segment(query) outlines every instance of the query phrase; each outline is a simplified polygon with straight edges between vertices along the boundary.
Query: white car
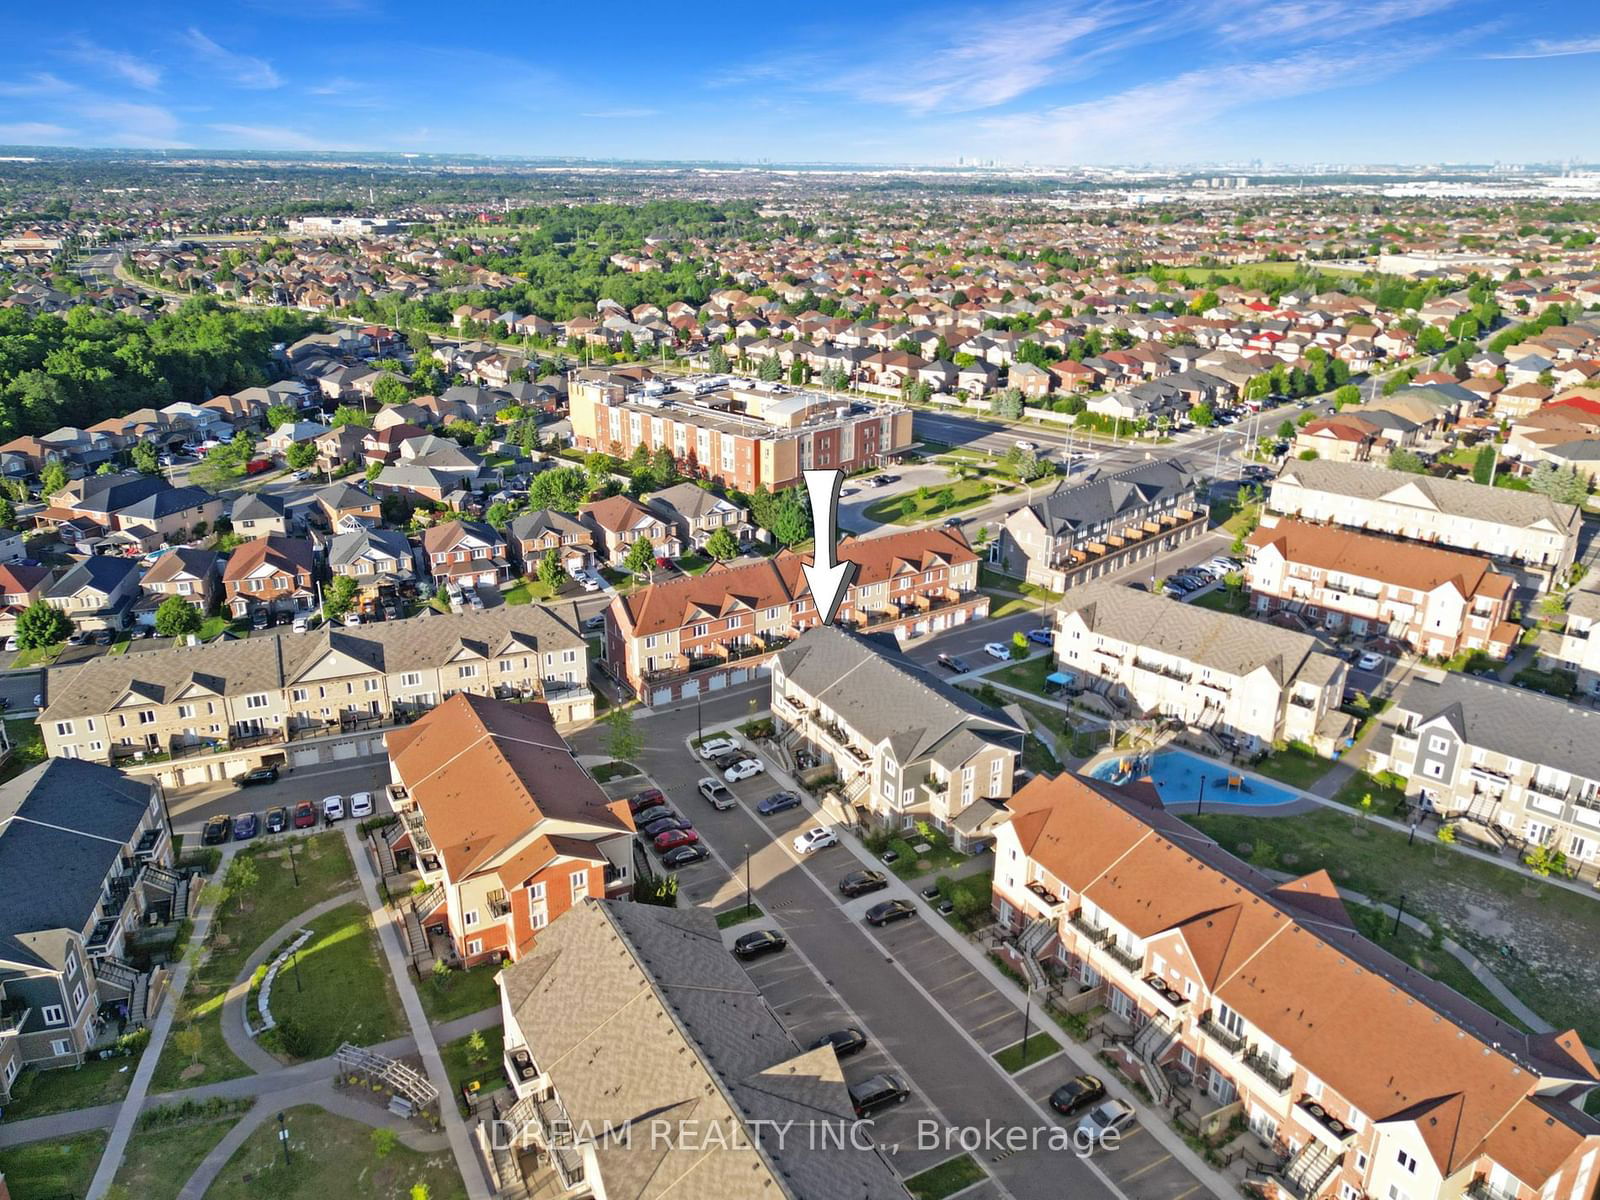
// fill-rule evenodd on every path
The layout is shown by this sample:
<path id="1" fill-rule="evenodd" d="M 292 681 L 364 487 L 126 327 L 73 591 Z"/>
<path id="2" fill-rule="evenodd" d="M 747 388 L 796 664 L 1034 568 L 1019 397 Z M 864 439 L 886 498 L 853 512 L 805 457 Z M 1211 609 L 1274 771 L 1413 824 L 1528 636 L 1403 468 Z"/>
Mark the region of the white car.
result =
<path id="1" fill-rule="evenodd" d="M 699 748 L 699 755 L 704 759 L 711 759 L 738 749 L 738 743 L 730 737 L 720 736 L 711 738 L 702 743 Z"/>
<path id="2" fill-rule="evenodd" d="M 601 590 L 602 584 L 602 579 L 592 571 L 579 577 L 579 581 L 584 591 L 591 593 Z"/>
<path id="3" fill-rule="evenodd" d="M 834 846 L 839 843 L 838 835 L 831 829 L 823 827 L 816 827 L 805 831 L 794 838 L 793 845 L 796 852 L 805 855 L 821 849 Z"/>
<path id="4" fill-rule="evenodd" d="M 1362 654 L 1357 661 L 1357 668 L 1364 671 L 1371 671 L 1379 669 L 1383 663 L 1383 658 L 1379 653 L 1369 651 Z"/>
<path id="5" fill-rule="evenodd" d="M 1009 660 L 1011 656 L 1010 647 L 1003 643 L 992 642 L 986 644 L 983 648 L 985 653 L 991 657 L 1000 660 Z"/>
<path id="6" fill-rule="evenodd" d="M 372 816 L 373 811 L 373 799 L 371 793 L 363 791 L 352 794 L 350 798 L 350 814 L 352 818 L 360 818 Z"/>
<path id="7" fill-rule="evenodd" d="M 324 798 L 322 802 L 322 811 L 325 818 L 331 820 L 342 820 L 344 816 L 344 798 L 338 794 Z"/>
<path id="8" fill-rule="evenodd" d="M 1076 1143 L 1083 1146 L 1098 1148 L 1108 1140 L 1120 1136 L 1136 1121 L 1136 1114 L 1130 1105 L 1120 1100 L 1110 1099 L 1096 1106 L 1078 1122 L 1074 1137 Z"/>
<path id="9" fill-rule="evenodd" d="M 739 782 L 765 773 L 766 768 L 764 762 L 753 758 L 746 758 L 729 767 L 724 772 L 724 778 L 728 783 Z"/>
<path id="10" fill-rule="evenodd" d="M 1018 439 L 1015 444 L 1016 448 L 1020 450 L 1032 452 L 1038 449 L 1037 444 L 1031 441 Z"/>

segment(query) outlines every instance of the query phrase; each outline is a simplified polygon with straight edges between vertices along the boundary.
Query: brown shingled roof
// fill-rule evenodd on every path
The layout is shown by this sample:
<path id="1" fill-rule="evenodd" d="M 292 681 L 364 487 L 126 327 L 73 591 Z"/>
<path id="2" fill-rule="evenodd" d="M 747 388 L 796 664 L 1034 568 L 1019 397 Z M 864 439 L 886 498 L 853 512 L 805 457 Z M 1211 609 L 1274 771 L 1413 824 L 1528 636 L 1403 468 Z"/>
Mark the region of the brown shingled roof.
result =
<path id="1" fill-rule="evenodd" d="M 1453 585 L 1465 599 L 1481 593 L 1498 596 L 1503 591 L 1488 559 L 1465 553 L 1363 534 L 1338 527 L 1285 519 L 1272 526 L 1259 526 L 1246 541 L 1256 550 L 1272 544 L 1287 561 L 1430 593 L 1442 585 Z"/>

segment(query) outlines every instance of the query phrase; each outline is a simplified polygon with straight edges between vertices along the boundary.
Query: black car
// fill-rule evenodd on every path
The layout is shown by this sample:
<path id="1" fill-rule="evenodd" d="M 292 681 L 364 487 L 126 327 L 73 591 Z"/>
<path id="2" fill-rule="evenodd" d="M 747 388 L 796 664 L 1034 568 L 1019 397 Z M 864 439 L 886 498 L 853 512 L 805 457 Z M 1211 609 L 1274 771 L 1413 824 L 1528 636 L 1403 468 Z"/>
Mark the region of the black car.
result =
<path id="1" fill-rule="evenodd" d="M 692 828 L 692 823 L 678 816 L 664 816 L 638 828 L 640 832 L 653 839 L 660 834 L 671 830 Z"/>
<path id="2" fill-rule="evenodd" d="M 674 811 L 664 805 L 658 805 L 653 807 L 641 810 L 634 815 L 636 827 L 640 829 L 652 822 L 667 817 L 676 817 L 677 815 Z"/>
<path id="3" fill-rule="evenodd" d="M 709 852 L 705 846 L 700 844 L 690 844 L 677 847 L 665 853 L 662 857 L 662 864 L 669 868 L 678 868 L 702 861 L 709 857 Z"/>
<path id="4" fill-rule="evenodd" d="M 741 936 L 734 942 L 733 953 L 737 958 L 748 959 L 779 951 L 787 947 L 787 939 L 780 931 L 767 929 L 755 931 Z"/>
<path id="5" fill-rule="evenodd" d="M 937 659 L 938 665 L 955 673 L 965 673 L 971 669 L 969 663 L 957 656 L 941 653 Z"/>
<path id="6" fill-rule="evenodd" d="M 265 829 L 268 834 L 281 832 L 287 829 L 289 824 L 289 809 L 285 806 L 277 806 L 267 811 L 265 819 Z"/>
<path id="7" fill-rule="evenodd" d="M 1106 1090 L 1102 1080 L 1090 1075 L 1080 1075 L 1054 1090 L 1050 1098 L 1050 1106 L 1063 1115 L 1072 1115 L 1097 1103 L 1106 1097 Z"/>
<path id="8" fill-rule="evenodd" d="M 813 1042 L 809 1049 L 818 1049 L 831 1044 L 837 1057 L 843 1058 L 854 1054 L 865 1048 L 868 1040 L 862 1031 L 853 1027 L 848 1027 L 824 1034 Z"/>
<path id="9" fill-rule="evenodd" d="M 239 777 L 238 782 L 240 786 L 244 787 L 267 784 L 275 782 L 279 779 L 279 769 L 275 766 L 258 768 L 250 771 Z"/>
<path id="10" fill-rule="evenodd" d="M 882 926 L 915 916 L 916 912 L 915 908 L 910 902 L 903 899 L 894 899 L 875 905 L 866 912 L 866 920 L 869 925 Z"/>
<path id="11" fill-rule="evenodd" d="M 963 518 L 959 517 L 951 517 L 942 522 L 942 527 L 947 528 L 960 528 L 963 523 Z"/>
<path id="12" fill-rule="evenodd" d="M 858 1118 L 865 1118 L 883 1108 L 904 1102 L 909 1096 L 909 1092 L 898 1076 L 884 1072 L 849 1086 L 848 1090 L 852 1106 Z"/>
<path id="13" fill-rule="evenodd" d="M 227 842 L 232 834 L 232 823 L 229 817 L 223 815 L 219 815 L 208 820 L 205 824 L 202 835 L 202 844 L 207 845 L 214 845 Z"/>
<path id="14" fill-rule="evenodd" d="M 841 879 L 838 886 L 842 894 L 852 898 L 880 890 L 888 886 L 887 877 L 881 872 L 870 869 L 862 869 L 849 873 Z"/>
<path id="15" fill-rule="evenodd" d="M 733 750 L 718 756 L 711 761 L 719 771 L 724 771 L 751 756 L 744 750 Z"/>

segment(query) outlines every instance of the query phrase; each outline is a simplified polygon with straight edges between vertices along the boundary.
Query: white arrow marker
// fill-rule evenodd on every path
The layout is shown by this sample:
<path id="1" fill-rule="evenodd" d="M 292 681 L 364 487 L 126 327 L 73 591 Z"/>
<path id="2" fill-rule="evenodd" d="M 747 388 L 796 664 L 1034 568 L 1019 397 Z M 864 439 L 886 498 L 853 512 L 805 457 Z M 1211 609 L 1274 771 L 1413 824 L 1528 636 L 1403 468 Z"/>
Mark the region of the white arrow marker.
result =
<path id="1" fill-rule="evenodd" d="M 815 541 L 814 564 L 802 567 L 821 621 L 824 625 L 832 623 L 856 564 L 848 561 L 840 562 L 835 559 L 838 536 L 838 502 L 844 473 L 837 469 L 825 470 L 806 470 L 803 474 L 810 501 Z"/>

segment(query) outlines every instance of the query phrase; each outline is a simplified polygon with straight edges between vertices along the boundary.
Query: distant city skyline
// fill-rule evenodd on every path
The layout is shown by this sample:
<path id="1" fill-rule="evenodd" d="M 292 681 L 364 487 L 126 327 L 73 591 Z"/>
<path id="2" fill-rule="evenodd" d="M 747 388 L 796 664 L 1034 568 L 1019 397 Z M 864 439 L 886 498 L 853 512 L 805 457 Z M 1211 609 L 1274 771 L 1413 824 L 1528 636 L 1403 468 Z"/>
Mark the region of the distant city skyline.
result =
<path id="1" fill-rule="evenodd" d="M 737 19 L 689 22 L 660 7 L 609 9 L 602 23 L 587 8 L 472 10 L 453 30 L 450 11 L 418 4 L 331 0 L 304 8 L 254 0 L 230 7 L 115 5 L 95 0 L 68 18 L 35 8 L 11 14 L 12 43 L 29 49 L 0 72 L 0 145 L 168 149 L 409 152 L 679 161 L 1052 165 L 1231 162 L 1328 163 L 1600 161 L 1600 129 L 1561 114 L 1587 111 L 1600 49 L 1600 12 L 1575 0 L 1520 5 L 1513 21 L 1492 0 L 1222 0 L 991 4 L 853 5 L 844 19 L 818 13 L 748 12 Z"/>

